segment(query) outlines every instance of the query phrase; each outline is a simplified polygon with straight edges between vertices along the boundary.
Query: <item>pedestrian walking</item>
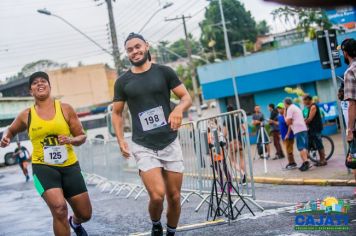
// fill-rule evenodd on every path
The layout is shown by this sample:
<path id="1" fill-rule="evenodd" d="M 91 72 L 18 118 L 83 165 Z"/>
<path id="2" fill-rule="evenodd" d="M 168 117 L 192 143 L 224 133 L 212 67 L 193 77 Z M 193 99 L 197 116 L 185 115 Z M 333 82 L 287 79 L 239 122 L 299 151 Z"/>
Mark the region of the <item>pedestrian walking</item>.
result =
<path id="1" fill-rule="evenodd" d="M 285 111 L 284 104 L 280 102 L 277 106 L 277 109 L 279 113 L 278 118 L 278 124 L 282 139 L 286 150 L 288 161 L 288 163 L 285 168 L 288 170 L 293 169 L 297 167 L 297 165 L 294 158 L 294 135 L 292 129 L 291 131 L 291 127 L 286 124 L 285 119 Z"/>
<path id="2" fill-rule="evenodd" d="M 270 132 L 271 134 L 273 139 L 273 143 L 276 150 L 276 154 L 274 158 L 271 160 L 275 160 L 280 159 L 285 157 L 281 146 L 280 143 L 280 132 L 278 124 L 278 116 L 279 114 L 277 109 L 276 109 L 274 104 L 269 104 L 268 108 L 270 112 L 270 117 L 268 123 L 269 121 L 270 127 Z"/>
<path id="3" fill-rule="evenodd" d="M 296 138 L 297 146 L 297 148 L 300 153 L 301 158 L 303 162 L 301 166 L 299 168 L 300 171 L 305 171 L 309 169 L 310 168 L 310 164 L 308 160 L 308 138 L 307 127 L 305 123 L 301 109 L 294 104 L 293 103 L 291 98 L 288 98 L 284 99 L 284 105 L 286 109 L 285 120 L 287 125 L 291 126 L 291 130 L 292 130 Z"/>

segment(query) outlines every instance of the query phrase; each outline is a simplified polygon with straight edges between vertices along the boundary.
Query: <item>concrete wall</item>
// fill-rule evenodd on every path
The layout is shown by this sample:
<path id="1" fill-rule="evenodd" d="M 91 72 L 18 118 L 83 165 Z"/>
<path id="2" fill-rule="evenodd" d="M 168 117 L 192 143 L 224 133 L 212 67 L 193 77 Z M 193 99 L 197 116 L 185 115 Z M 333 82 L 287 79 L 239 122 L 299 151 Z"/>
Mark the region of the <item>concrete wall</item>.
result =
<path id="1" fill-rule="evenodd" d="M 72 68 L 49 71 L 48 72 L 50 78 L 52 89 L 52 95 L 56 97 L 60 97 L 61 101 L 71 104 L 75 108 L 86 107 L 106 103 L 112 101 L 113 95 L 113 85 L 117 75 L 112 70 L 108 70 L 104 64 L 96 64 L 98 65 L 81 66 L 83 67 Z"/>

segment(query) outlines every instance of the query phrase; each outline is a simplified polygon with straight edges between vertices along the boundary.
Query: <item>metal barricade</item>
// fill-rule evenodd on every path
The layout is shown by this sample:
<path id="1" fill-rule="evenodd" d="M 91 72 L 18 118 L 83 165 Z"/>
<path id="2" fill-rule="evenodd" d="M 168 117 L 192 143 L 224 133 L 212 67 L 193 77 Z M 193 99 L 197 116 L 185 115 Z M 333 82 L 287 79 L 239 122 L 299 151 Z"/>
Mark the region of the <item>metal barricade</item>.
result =
<path id="1" fill-rule="evenodd" d="M 201 180 L 201 191 L 207 194 L 196 209 L 196 211 L 205 203 L 212 204 L 212 198 L 219 193 L 212 193 L 213 184 L 217 183 L 217 191 L 223 192 L 225 186 L 220 186 L 219 183 L 226 183 L 228 180 L 231 181 L 231 185 L 227 191 L 234 197 L 234 201 L 233 206 L 236 206 L 240 202 L 246 200 L 258 208 L 264 210 L 261 206 L 255 202 L 255 189 L 253 177 L 253 167 L 246 113 L 242 110 L 232 111 L 234 112 L 223 113 L 219 115 L 201 119 L 197 122 L 198 140 L 196 148 L 200 150 L 200 156 L 196 157 L 200 159 L 201 167 L 200 172 Z M 236 191 L 231 191 L 231 189 L 236 189 Z M 216 178 L 217 182 L 213 181 Z"/>
<path id="2" fill-rule="evenodd" d="M 253 177 L 253 167 L 246 113 L 242 110 L 222 114 L 198 120 L 196 123 L 190 122 L 182 124 L 178 132 L 178 136 L 183 154 L 185 167 L 182 188 L 182 197 L 181 204 L 188 202 L 190 197 L 197 196 L 202 199 L 194 210 L 197 211 L 205 204 L 211 205 L 213 181 L 213 174 L 218 177 L 214 179 L 230 180 L 233 187 L 237 190 L 235 195 L 232 191 L 233 203 L 233 207 L 237 206 L 240 202 L 246 200 L 262 210 L 264 209 L 255 202 L 255 189 Z M 146 191 L 141 182 L 135 162 L 132 157 L 128 161 L 123 158 L 116 140 L 109 141 L 99 140 L 90 140 L 76 149 L 77 156 L 88 184 L 93 184 L 100 188 L 102 192 L 106 192 L 120 196 L 128 197 L 132 196 L 136 199 Z M 214 134 L 221 141 L 225 142 L 224 146 L 220 147 L 224 152 L 226 164 L 224 167 L 221 163 L 221 157 L 215 156 L 211 159 L 212 150 L 216 155 L 218 142 L 213 145 L 208 139 Z M 228 204 L 227 200 L 222 198 L 223 204 Z M 218 187 L 217 191 L 222 192 Z M 222 174 L 227 173 L 225 177 Z M 212 173 L 214 169 L 216 173 Z"/>
<path id="3" fill-rule="evenodd" d="M 192 195 L 196 195 L 203 199 L 204 197 L 201 190 L 202 186 L 200 172 L 200 168 L 201 164 L 199 163 L 199 159 L 197 154 L 199 150 L 197 150 L 197 134 L 195 126 L 193 122 L 189 122 L 181 125 L 179 129 L 178 136 L 180 144 L 182 149 L 184 160 L 184 174 L 182 186 L 182 198 L 181 205 L 188 201 Z"/>
<path id="4" fill-rule="evenodd" d="M 138 175 L 137 169 L 133 161 L 134 160 L 125 160 L 121 154 L 116 140 L 105 141 L 96 139 L 94 140 L 89 140 L 75 150 L 83 172 L 84 173 L 88 184 L 96 185 L 103 192 L 107 192 L 111 194 L 121 195 L 127 198 L 134 196 L 136 200 L 145 190 Z"/>

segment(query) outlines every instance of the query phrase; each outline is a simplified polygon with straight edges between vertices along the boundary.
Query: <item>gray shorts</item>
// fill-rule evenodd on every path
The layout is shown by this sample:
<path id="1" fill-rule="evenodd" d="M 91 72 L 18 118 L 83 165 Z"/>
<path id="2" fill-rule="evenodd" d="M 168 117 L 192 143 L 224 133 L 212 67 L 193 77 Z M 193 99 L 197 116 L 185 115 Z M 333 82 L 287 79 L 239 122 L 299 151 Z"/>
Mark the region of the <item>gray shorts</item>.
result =
<path id="1" fill-rule="evenodd" d="M 132 142 L 131 149 L 133 155 L 136 161 L 139 170 L 144 171 L 144 172 L 157 167 L 162 168 L 165 170 L 174 172 L 183 173 L 184 169 L 183 160 L 183 156 L 180 144 L 178 138 L 175 141 L 162 150 L 153 150 L 142 146 Z"/>

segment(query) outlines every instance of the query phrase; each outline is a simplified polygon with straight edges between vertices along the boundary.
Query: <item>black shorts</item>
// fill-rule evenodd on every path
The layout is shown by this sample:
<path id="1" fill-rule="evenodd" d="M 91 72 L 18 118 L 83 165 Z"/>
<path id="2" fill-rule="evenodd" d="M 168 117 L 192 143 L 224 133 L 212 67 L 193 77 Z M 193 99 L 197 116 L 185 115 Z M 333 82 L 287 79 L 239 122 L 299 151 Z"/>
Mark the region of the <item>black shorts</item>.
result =
<path id="1" fill-rule="evenodd" d="M 62 167 L 52 166 L 41 164 L 32 164 L 33 174 L 34 183 L 37 191 L 42 196 L 45 191 L 52 188 L 62 188 L 64 196 L 67 199 L 82 193 L 87 192 L 87 190 L 84 179 L 82 175 L 80 167 L 78 161 L 74 164 L 69 166 Z"/>
<path id="2" fill-rule="evenodd" d="M 27 161 L 27 159 L 26 158 L 22 159 L 20 159 L 22 158 L 18 159 L 18 163 L 22 170 L 23 166 L 23 163 Z"/>

